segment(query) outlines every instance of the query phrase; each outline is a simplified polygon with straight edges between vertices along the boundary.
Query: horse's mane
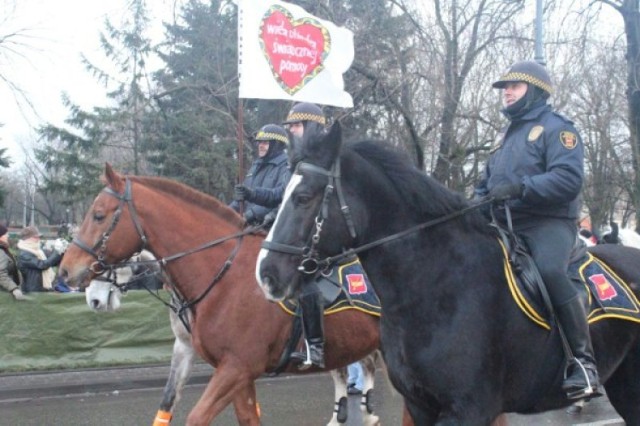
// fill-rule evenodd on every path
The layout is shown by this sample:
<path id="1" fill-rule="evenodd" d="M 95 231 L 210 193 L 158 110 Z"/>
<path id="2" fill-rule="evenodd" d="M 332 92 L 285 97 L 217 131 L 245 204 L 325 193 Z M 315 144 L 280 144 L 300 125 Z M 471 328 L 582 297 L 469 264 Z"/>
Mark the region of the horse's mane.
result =
<path id="1" fill-rule="evenodd" d="M 440 217 L 468 207 L 469 203 L 462 194 L 450 190 L 433 178 L 416 168 L 405 154 L 384 142 L 369 140 L 362 140 L 343 145 L 344 152 L 352 151 L 363 159 L 377 171 L 385 176 L 404 205 L 415 211 L 420 216 L 428 218 Z M 487 221 L 474 211 L 464 216 L 485 225 Z"/>
<path id="2" fill-rule="evenodd" d="M 222 219 L 240 227 L 244 224 L 242 217 L 229 207 L 214 197 L 198 191 L 191 187 L 173 180 L 161 177 L 137 176 L 127 176 L 131 181 L 139 183 L 147 187 L 153 188 L 162 192 L 170 194 L 190 204 L 194 204 L 210 211 L 217 213 Z"/>

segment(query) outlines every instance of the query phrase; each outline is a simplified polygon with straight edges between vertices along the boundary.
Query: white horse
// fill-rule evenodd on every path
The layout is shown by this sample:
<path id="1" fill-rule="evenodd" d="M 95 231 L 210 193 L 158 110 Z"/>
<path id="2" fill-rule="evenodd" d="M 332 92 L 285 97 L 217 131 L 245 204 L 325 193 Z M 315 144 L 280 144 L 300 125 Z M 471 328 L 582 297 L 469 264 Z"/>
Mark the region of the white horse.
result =
<path id="1" fill-rule="evenodd" d="M 183 389 L 189 378 L 197 355 L 192 345 L 190 333 L 174 311 L 169 308 L 169 313 L 171 328 L 175 337 L 173 348 L 169 375 L 163 391 L 163 398 L 158 411 L 154 420 L 153 426 L 168 426 L 176 405 L 180 399 Z M 98 277 L 92 281 L 86 290 L 86 301 L 91 309 L 98 312 L 113 312 L 119 309 L 123 294 L 117 286 L 103 277 Z M 376 367 L 380 356 L 378 350 L 361 360 L 364 376 L 364 387 L 362 391 L 360 407 L 364 426 L 375 426 L 380 424 L 379 419 L 373 412 L 373 408 L 371 404 Z M 327 426 L 338 426 L 346 423 L 348 414 L 347 366 L 330 372 L 334 383 L 335 402 L 333 415 Z M 130 266 L 116 270 L 116 283 L 126 283 L 134 276 Z M 144 261 L 148 265 L 153 265 L 159 274 L 159 267 L 157 263 L 148 263 L 149 260 L 156 260 L 151 253 L 143 251 L 138 259 Z M 184 320 L 191 322 L 191 311 Z"/>
<path id="2" fill-rule="evenodd" d="M 608 243 L 619 244 L 640 249 L 640 235 L 632 229 L 628 228 L 620 228 L 617 223 L 611 222 L 609 226 L 606 226 L 601 234 L 601 241 Z"/>

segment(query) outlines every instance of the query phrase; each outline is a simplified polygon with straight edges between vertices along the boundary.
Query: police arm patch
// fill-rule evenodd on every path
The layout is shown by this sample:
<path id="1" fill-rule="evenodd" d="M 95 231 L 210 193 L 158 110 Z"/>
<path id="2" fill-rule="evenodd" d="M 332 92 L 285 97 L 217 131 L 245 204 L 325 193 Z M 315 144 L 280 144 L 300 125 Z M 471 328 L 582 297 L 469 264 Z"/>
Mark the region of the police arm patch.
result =
<path id="1" fill-rule="evenodd" d="M 577 145 L 577 136 L 575 133 L 568 131 L 564 131 L 560 132 L 560 141 L 565 148 L 570 149 L 574 149 Z"/>

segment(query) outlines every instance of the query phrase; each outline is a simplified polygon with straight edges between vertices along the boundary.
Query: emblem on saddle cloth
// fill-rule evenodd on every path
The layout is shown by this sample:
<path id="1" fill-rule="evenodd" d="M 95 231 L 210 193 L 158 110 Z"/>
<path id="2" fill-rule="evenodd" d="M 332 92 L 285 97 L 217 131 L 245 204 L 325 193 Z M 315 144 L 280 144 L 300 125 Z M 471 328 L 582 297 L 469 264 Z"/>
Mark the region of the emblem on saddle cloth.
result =
<path id="1" fill-rule="evenodd" d="M 348 309 L 356 309 L 371 315 L 380 316 L 381 312 L 380 302 L 358 258 L 357 257 L 347 260 L 344 264 L 334 266 L 329 274 L 320 274 L 315 280 L 325 299 L 325 316 Z M 298 304 L 297 300 L 288 300 L 279 303 L 284 310 L 291 315 L 295 314 Z"/>
<path id="2" fill-rule="evenodd" d="M 607 318 L 614 318 L 640 322 L 640 304 L 626 283 L 619 277 L 603 262 L 589 253 L 583 257 L 569 265 L 569 276 L 582 292 L 587 292 L 589 307 L 588 322 L 592 323 Z M 544 304 L 538 294 L 533 295 L 515 275 L 507 258 L 507 252 L 502 242 L 500 242 L 503 250 L 504 271 L 512 295 L 516 303 L 526 316 L 543 328 L 550 329 L 546 311 Z"/>

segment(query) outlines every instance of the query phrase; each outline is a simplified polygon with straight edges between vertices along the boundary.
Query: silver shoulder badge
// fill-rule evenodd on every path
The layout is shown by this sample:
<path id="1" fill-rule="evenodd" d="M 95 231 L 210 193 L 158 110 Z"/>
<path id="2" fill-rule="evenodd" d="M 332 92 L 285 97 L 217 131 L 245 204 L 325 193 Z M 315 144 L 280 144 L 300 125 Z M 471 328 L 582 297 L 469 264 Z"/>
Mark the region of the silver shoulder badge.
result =
<path id="1" fill-rule="evenodd" d="M 535 142 L 543 132 L 544 131 L 544 127 L 540 125 L 536 125 L 531 129 L 527 138 L 529 142 Z"/>

